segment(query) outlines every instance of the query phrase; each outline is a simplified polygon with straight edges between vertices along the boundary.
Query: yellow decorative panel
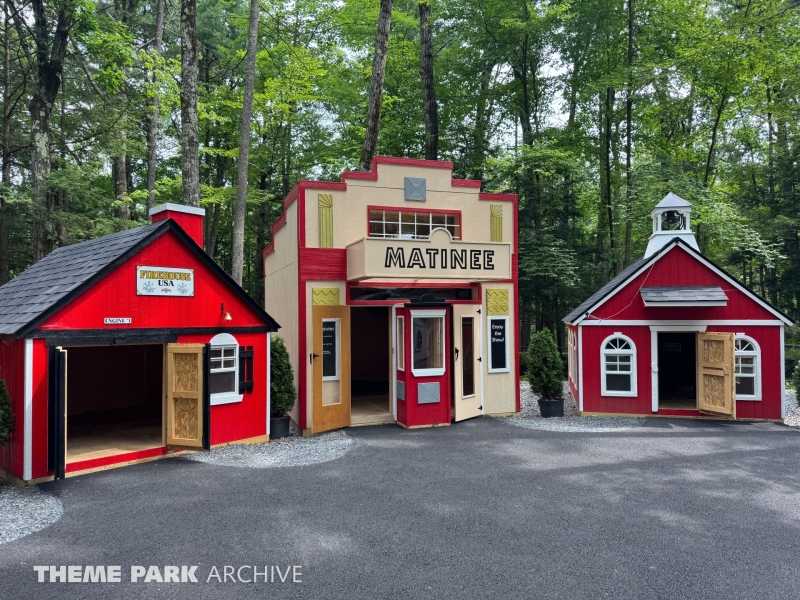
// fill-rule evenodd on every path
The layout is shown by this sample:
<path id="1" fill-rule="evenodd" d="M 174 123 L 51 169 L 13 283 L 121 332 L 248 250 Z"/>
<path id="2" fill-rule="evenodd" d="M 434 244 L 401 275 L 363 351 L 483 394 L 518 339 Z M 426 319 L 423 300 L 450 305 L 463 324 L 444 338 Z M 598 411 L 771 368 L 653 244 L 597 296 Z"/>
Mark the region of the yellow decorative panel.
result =
<path id="1" fill-rule="evenodd" d="M 489 316 L 505 316 L 509 315 L 509 291 L 506 289 L 487 289 L 487 311 Z"/>
<path id="2" fill-rule="evenodd" d="M 502 222 L 503 206 L 496 204 L 491 204 L 490 207 L 491 222 L 490 220 L 491 234 L 491 242 L 503 242 Z"/>
<path id="3" fill-rule="evenodd" d="M 318 199 L 319 242 L 319 248 L 333 248 L 333 194 L 319 194 Z"/>
<path id="4" fill-rule="evenodd" d="M 312 288 L 312 305 L 323 306 L 336 306 L 340 305 L 340 297 L 338 288 Z"/>

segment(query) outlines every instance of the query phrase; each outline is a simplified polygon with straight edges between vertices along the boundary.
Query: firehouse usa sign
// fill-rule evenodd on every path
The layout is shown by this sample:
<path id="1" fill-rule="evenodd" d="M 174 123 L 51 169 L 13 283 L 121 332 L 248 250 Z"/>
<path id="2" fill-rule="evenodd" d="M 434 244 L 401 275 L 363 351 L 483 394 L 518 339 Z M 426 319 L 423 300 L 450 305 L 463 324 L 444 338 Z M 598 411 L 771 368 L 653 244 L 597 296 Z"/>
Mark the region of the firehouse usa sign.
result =
<path id="1" fill-rule="evenodd" d="M 194 295 L 194 274 L 193 269 L 187 269 L 168 267 L 146 266 L 137 266 L 136 277 L 137 295 L 171 297 L 190 297 Z"/>
<path id="2" fill-rule="evenodd" d="M 489 242 L 467 242 L 453 240 L 445 229 L 435 229 L 429 239 L 375 238 L 364 238 L 347 247 L 347 258 L 348 280 L 360 280 L 372 278 L 447 279 L 474 280 L 503 280 L 511 278 L 511 248 L 509 243 Z"/>

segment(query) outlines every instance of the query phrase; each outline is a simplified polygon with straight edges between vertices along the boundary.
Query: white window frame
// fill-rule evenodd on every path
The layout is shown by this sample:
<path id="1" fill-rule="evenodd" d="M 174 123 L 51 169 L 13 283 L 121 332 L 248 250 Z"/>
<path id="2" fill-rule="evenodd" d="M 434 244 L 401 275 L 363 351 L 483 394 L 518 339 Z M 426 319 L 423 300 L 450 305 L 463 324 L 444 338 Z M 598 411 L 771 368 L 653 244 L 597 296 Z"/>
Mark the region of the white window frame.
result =
<path id="1" fill-rule="evenodd" d="M 399 314 L 396 318 L 396 333 L 397 339 L 396 343 L 398 351 L 397 354 L 397 370 L 401 371 L 405 371 L 405 358 L 404 353 L 405 349 L 404 328 L 404 316 Z"/>
<path id="2" fill-rule="evenodd" d="M 376 208 L 368 208 L 368 237 L 387 239 L 428 239 L 430 234 L 419 234 L 418 226 L 426 226 L 429 232 L 437 228 L 445 228 L 454 240 L 462 239 L 461 226 L 461 214 L 457 211 L 449 211 L 441 212 L 434 210 L 419 209 L 419 210 Z M 397 235 L 385 233 L 385 224 L 398 224 L 398 231 Z M 399 212 L 398 222 L 386 220 L 385 212 Z M 371 224 L 383 224 L 384 233 L 372 233 Z M 433 215 L 443 215 L 445 224 L 433 224 Z M 403 222 L 402 213 L 414 215 L 414 223 Z M 413 226 L 414 233 L 402 233 L 403 225 Z M 381 212 L 381 219 L 372 219 L 371 212 Z"/>
<path id="3" fill-rule="evenodd" d="M 218 405 L 242 402 L 244 395 L 238 393 L 239 379 L 239 344 L 235 337 L 230 334 L 224 333 L 213 336 L 209 343 L 212 348 L 234 347 L 234 368 L 210 369 L 210 373 L 234 371 L 234 391 L 212 394 L 210 396 L 210 405 L 214 406 Z"/>
<path id="4" fill-rule="evenodd" d="M 600 346 L 601 386 L 601 396 L 612 397 L 634 397 L 638 396 L 637 385 L 637 371 L 638 369 L 636 345 L 631 338 L 619 332 L 616 332 L 604 339 Z M 631 391 L 608 391 L 606 381 L 606 355 L 631 355 L 631 369 L 630 373 L 631 383 Z M 630 346 L 630 351 L 618 351 L 606 350 L 606 346 L 610 341 L 616 339 L 621 339 L 627 342 Z M 621 374 L 619 372 L 612 374 Z"/>
<path id="5" fill-rule="evenodd" d="M 442 364 L 442 368 L 416 369 L 414 366 L 414 352 L 412 347 L 411 360 L 411 371 L 414 377 L 438 377 L 443 375 L 446 371 L 447 358 L 445 354 L 446 321 L 445 323 L 446 310 L 410 310 L 412 338 L 414 330 L 414 318 L 440 318 L 442 322 L 441 346 Z"/>
<path id="6" fill-rule="evenodd" d="M 341 377 L 341 357 L 340 348 L 341 326 L 341 318 L 325 318 L 321 320 L 323 329 L 326 322 L 335 322 L 336 324 L 335 333 L 336 331 L 335 341 L 336 374 L 332 376 L 323 376 L 322 381 L 339 381 Z M 324 371 L 324 356 L 319 358 L 323 361 L 322 363 L 323 373 Z M 322 350 L 324 353 L 324 344 Z"/>
<path id="7" fill-rule="evenodd" d="M 487 369 L 488 373 L 509 373 L 511 370 L 510 339 L 509 316 L 487 316 L 487 357 L 488 355 Z M 492 355 L 491 332 L 491 323 L 496 320 L 505 320 L 505 343 L 506 367 L 504 368 L 496 369 L 492 368 Z"/>
<path id="8" fill-rule="evenodd" d="M 761 351 L 760 346 L 754 338 L 740 333 L 735 335 L 734 348 L 735 361 L 734 378 L 739 377 L 736 372 L 736 358 L 740 356 L 750 356 L 754 357 L 754 395 L 736 394 L 736 400 L 749 401 L 762 401 L 761 371 Z M 751 343 L 755 350 L 753 351 L 738 351 L 736 348 L 736 343 L 739 339 Z M 744 377 L 750 377 L 748 374 Z"/>

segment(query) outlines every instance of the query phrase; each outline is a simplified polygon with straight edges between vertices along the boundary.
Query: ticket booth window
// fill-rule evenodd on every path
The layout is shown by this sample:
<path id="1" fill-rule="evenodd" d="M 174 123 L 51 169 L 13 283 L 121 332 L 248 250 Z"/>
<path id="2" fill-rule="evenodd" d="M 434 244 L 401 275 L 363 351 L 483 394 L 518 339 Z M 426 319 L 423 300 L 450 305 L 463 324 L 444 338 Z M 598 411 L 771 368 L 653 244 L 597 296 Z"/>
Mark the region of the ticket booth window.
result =
<path id="1" fill-rule="evenodd" d="M 426 315 L 414 315 L 412 319 L 412 335 L 413 342 L 412 371 L 415 376 L 438 376 L 444 374 L 444 315 Z"/>

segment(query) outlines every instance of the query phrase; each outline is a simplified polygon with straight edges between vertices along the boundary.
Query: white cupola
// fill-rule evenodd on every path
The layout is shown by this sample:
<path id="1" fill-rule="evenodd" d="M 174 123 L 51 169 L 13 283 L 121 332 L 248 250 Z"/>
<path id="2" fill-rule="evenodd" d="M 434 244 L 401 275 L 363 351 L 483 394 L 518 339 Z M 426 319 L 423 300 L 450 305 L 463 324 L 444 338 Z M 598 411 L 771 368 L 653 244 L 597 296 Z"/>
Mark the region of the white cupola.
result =
<path id="1" fill-rule="evenodd" d="M 689 202 L 670 192 L 659 202 L 650 214 L 653 220 L 653 232 L 650 238 L 645 254 L 645 258 L 654 254 L 676 237 L 681 239 L 694 249 L 699 250 L 694 234 L 690 228 L 690 218 L 692 206 Z"/>

